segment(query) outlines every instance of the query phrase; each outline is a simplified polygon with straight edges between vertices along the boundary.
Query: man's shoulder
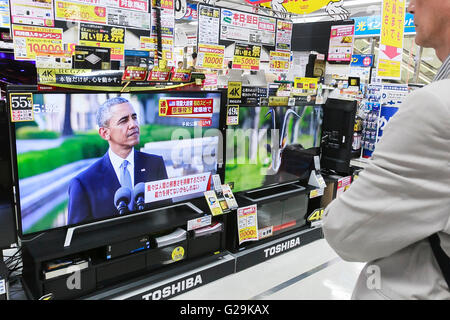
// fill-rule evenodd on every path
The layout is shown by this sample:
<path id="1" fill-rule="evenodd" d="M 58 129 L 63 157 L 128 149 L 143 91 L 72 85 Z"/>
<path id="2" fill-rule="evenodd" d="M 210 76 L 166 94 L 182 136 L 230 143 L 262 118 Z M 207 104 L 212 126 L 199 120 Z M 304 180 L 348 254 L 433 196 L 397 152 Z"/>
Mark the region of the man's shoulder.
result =
<path id="1" fill-rule="evenodd" d="M 412 92 L 412 96 L 417 97 L 427 97 L 434 96 L 439 99 L 445 104 L 450 105 L 450 79 L 446 79 L 442 80 L 436 81 L 427 85 L 420 89 L 416 90 Z"/>

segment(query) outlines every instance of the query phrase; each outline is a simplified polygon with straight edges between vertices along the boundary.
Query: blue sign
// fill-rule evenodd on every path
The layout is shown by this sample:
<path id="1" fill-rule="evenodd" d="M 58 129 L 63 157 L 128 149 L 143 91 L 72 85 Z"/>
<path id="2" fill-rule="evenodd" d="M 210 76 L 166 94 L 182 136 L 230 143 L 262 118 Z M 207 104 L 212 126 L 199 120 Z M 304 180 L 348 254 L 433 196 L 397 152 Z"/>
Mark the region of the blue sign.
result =
<path id="1" fill-rule="evenodd" d="M 381 109 L 380 117 L 378 121 L 378 142 L 381 137 L 382 137 L 385 127 L 388 122 L 392 117 L 398 111 L 398 107 L 386 106 L 382 106 Z"/>
<path id="2" fill-rule="evenodd" d="M 373 66 L 373 55 L 352 55 L 351 66 L 354 67 L 369 67 Z"/>
<path id="3" fill-rule="evenodd" d="M 355 25 L 355 36 L 379 36 L 381 32 L 381 16 L 366 16 L 364 17 L 354 17 Z M 405 33 L 415 33 L 414 17 L 411 13 L 406 13 L 405 17 L 404 30 Z"/>

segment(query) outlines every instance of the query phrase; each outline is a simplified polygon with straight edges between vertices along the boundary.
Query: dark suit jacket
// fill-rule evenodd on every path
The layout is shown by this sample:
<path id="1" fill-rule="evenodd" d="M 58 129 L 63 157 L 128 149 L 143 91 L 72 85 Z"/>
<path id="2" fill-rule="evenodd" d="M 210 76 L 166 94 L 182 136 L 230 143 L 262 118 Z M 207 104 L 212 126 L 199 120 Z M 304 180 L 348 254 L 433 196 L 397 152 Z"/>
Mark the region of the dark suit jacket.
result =
<path id="1" fill-rule="evenodd" d="M 93 220 L 106 218 L 118 215 L 118 211 L 114 204 L 114 197 L 115 193 L 121 186 L 110 160 L 108 152 L 104 156 L 93 164 L 87 169 L 71 180 L 69 187 L 68 224 L 76 224 Z M 140 182 L 147 182 L 166 179 L 168 178 L 163 158 L 159 156 L 143 153 L 135 150 L 134 162 L 134 176 L 135 185 Z M 172 204 L 171 200 L 153 202 L 152 207 Z"/>

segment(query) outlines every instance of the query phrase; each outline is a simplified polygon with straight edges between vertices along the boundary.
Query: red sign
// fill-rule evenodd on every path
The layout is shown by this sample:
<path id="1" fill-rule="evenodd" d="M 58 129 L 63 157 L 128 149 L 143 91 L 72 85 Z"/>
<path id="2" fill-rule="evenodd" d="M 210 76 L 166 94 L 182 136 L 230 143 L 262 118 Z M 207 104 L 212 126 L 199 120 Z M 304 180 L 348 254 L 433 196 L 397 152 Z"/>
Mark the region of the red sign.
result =
<path id="1" fill-rule="evenodd" d="M 147 74 L 147 70 L 145 67 L 127 66 L 126 70 L 124 72 L 122 77 L 122 81 L 144 81 L 146 78 Z"/>
<path id="2" fill-rule="evenodd" d="M 169 98 L 167 99 L 161 99 L 159 102 L 159 116 L 174 117 L 204 118 L 211 118 L 213 113 L 213 99 L 208 98 L 204 99 L 190 99 L 192 98 L 174 99 Z M 207 126 L 206 123 L 202 126 Z"/>

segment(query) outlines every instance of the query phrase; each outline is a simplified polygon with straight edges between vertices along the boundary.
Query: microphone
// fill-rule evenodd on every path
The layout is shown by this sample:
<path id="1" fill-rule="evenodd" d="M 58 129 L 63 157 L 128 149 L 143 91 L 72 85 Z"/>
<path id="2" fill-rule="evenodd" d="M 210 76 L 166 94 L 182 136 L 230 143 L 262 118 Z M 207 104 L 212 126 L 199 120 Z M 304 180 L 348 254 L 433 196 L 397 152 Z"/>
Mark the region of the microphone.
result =
<path id="1" fill-rule="evenodd" d="M 121 215 L 128 212 L 128 206 L 130 202 L 132 197 L 132 193 L 130 189 L 126 187 L 120 187 L 116 192 L 114 198 L 114 202 L 115 206 Z"/>
<path id="2" fill-rule="evenodd" d="M 133 200 L 136 204 L 139 211 L 144 210 L 145 200 L 144 196 L 145 192 L 145 184 L 142 182 L 141 182 L 137 184 L 136 185 L 133 191 Z"/>

